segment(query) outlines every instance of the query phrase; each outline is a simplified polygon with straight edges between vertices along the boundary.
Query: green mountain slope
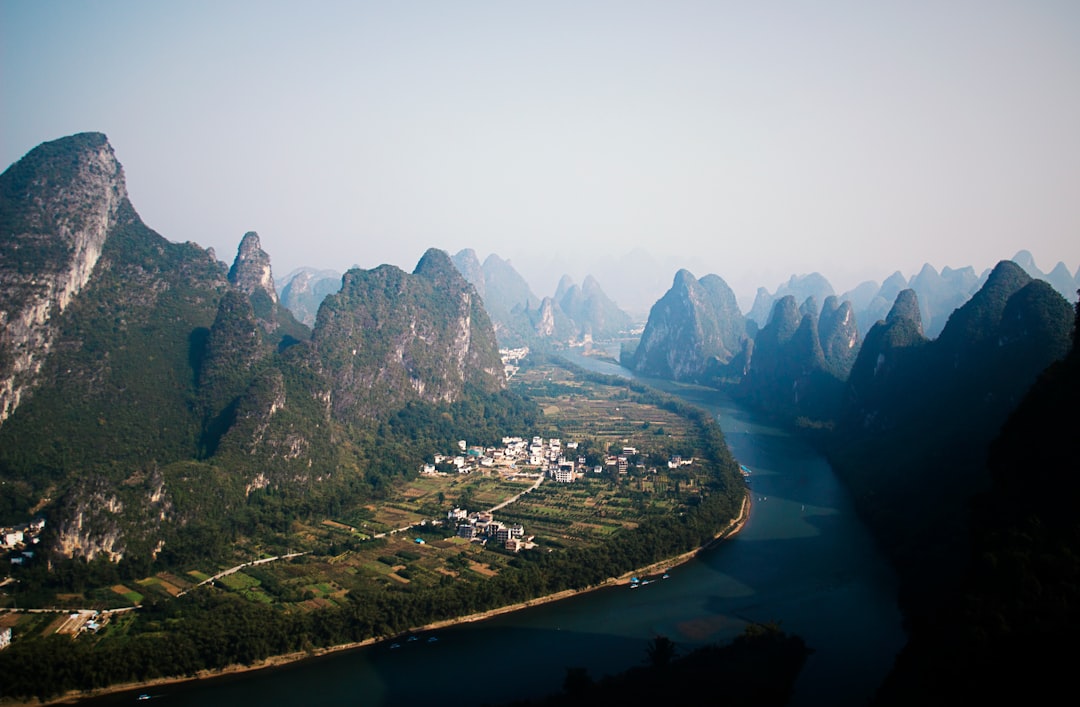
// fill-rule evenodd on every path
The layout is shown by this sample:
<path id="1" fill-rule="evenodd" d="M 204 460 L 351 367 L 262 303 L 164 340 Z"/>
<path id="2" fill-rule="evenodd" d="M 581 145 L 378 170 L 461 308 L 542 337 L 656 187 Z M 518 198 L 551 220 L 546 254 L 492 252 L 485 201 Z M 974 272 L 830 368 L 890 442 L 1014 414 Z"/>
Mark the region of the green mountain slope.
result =
<path id="1" fill-rule="evenodd" d="M 4 210 L 0 238 L 0 282 L 6 283 L 0 320 L 8 323 L 0 340 L 0 384 L 7 416 L 0 419 L 0 483 L 10 491 L 0 504 L 0 522 L 27 521 L 32 511 L 49 515 L 49 541 L 58 555 L 138 560 L 212 555 L 239 534 L 282 533 L 293 518 L 345 503 L 359 503 L 398 476 L 415 473 L 423 456 L 459 438 L 498 434 L 535 412 L 507 390 L 491 324 L 476 294 L 442 251 L 429 250 L 411 275 L 391 267 L 347 273 L 343 289 L 323 302 L 312 333 L 278 302 L 268 257 L 254 232 L 244 235 L 230 270 L 197 244 L 173 244 L 144 225 L 127 198 L 122 172 L 103 134 L 86 134 L 44 144 L 0 176 Z M 409 439 L 395 435 L 406 425 Z"/>

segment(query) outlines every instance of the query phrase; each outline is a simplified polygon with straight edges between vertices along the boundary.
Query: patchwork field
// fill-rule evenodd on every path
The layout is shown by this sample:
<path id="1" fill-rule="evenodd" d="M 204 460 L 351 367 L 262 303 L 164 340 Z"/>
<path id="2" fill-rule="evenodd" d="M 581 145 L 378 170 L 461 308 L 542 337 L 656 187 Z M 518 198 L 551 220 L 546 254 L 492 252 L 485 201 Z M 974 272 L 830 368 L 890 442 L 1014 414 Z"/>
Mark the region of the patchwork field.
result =
<path id="1" fill-rule="evenodd" d="M 506 430 L 508 436 L 559 438 L 563 444 L 577 442 L 576 450 L 565 449 L 572 459 L 585 458 L 584 469 L 572 483 L 557 483 L 548 477 L 532 492 L 521 494 L 534 485 L 541 468 L 522 464 L 466 474 L 441 474 L 402 481 L 388 500 L 294 528 L 294 537 L 311 539 L 303 545 L 310 553 L 293 561 L 251 567 L 221 580 L 220 584 L 255 601 L 273 600 L 309 610 L 334 604 L 351 593 L 410 587 L 429 587 L 461 580 L 481 580 L 499 573 L 516 555 L 489 540 L 485 543 L 456 536 L 456 524 L 446 525 L 446 512 L 457 507 L 472 512 L 490 509 L 521 493 L 518 500 L 494 512 L 494 519 L 508 525 L 519 524 L 538 551 L 618 541 L 619 532 L 633 528 L 650 515 L 673 513 L 698 495 L 701 477 L 710 471 L 697 464 L 668 468 L 671 456 L 694 457 L 694 425 L 673 411 L 647 401 L 624 385 L 609 385 L 581 379 L 568 369 L 550 365 L 522 368 L 513 380 L 515 388 L 535 398 L 545 413 L 538 430 Z M 623 474 L 612 461 L 628 448 L 632 448 Z M 206 577 L 218 568 L 202 568 L 190 578 Z"/>
<path id="2" fill-rule="evenodd" d="M 463 473 L 403 476 L 382 501 L 340 510 L 335 516 L 291 522 L 285 547 L 267 547 L 242 541 L 234 546 L 235 564 L 300 551 L 301 557 L 245 567 L 217 578 L 211 586 L 254 602 L 276 604 L 287 610 L 314 611 L 348 602 L 348 597 L 379 591 L 406 591 L 464 581 L 475 582 L 497 575 L 521 556 L 492 539 L 458 537 L 458 521 L 447 522 L 447 512 L 460 507 L 471 513 L 493 509 L 516 497 L 521 497 L 492 512 L 495 520 L 508 526 L 521 525 L 524 552 L 557 552 L 565 548 L 619 542 L 619 535 L 652 516 L 672 514 L 694 502 L 710 469 L 700 462 L 669 466 L 671 458 L 694 459 L 697 429 L 690 420 L 622 383 L 585 380 L 561 366 L 523 366 L 512 380 L 515 388 L 536 400 L 545 414 L 535 430 L 505 430 L 506 436 L 559 438 L 563 454 L 578 467 L 573 482 L 557 483 L 544 465 L 531 465 L 519 460 Z M 165 601 L 187 591 L 216 591 L 194 586 L 230 568 L 221 566 L 190 566 L 183 572 L 161 573 L 108 588 L 112 601 L 139 603 L 149 596 Z M 492 445 L 500 440 L 477 441 Z"/>

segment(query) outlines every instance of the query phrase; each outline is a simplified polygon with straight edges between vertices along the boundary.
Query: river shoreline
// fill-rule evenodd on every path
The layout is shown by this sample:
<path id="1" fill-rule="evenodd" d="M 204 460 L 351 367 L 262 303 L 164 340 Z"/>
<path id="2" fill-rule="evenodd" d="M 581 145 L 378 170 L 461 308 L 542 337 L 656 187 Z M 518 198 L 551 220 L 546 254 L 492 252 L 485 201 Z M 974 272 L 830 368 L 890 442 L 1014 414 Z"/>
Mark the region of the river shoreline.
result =
<path id="1" fill-rule="evenodd" d="M 710 541 L 703 546 L 674 557 L 629 572 L 596 585 L 577 590 L 568 590 L 487 611 L 435 622 L 415 628 L 400 635 L 441 629 L 453 626 L 486 620 L 497 616 L 557 601 L 611 586 L 629 585 L 633 577 L 655 573 L 689 562 L 700 553 L 737 534 L 746 525 L 751 509 L 751 493 L 747 489 L 738 515 Z M 175 676 L 140 682 L 119 684 L 95 690 L 74 692 L 42 702 L 36 700 L 22 701 L 11 701 L 0 699 L 0 706 L 25 707 L 36 705 L 76 704 L 82 701 L 111 694 L 202 680 L 277 667 L 296 662 L 384 642 L 391 638 L 368 638 L 362 641 L 274 656 L 255 664 L 230 666 L 222 669 L 201 671 L 194 676 Z"/>

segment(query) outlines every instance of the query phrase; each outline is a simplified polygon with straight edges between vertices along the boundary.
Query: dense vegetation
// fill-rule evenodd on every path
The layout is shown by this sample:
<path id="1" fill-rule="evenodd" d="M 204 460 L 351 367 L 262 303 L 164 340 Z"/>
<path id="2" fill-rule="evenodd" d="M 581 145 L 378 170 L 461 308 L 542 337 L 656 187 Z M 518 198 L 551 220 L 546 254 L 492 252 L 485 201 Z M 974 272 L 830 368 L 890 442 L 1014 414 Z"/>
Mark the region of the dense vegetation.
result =
<path id="1" fill-rule="evenodd" d="M 71 689 L 84 690 L 124 681 L 140 681 L 164 675 L 190 675 L 199 671 L 252 662 L 274 655 L 397 634 L 435 621 L 482 611 L 569 589 L 584 589 L 708 543 L 738 512 L 745 488 L 717 424 L 704 412 L 635 383 L 629 384 L 632 394 L 686 416 L 695 431 L 692 450 L 700 457 L 709 481 L 684 512 L 644 518 L 635 530 L 621 531 L 609 542 L 552 551 L 528 550 L 513 558 L 495 576 L 403 586 L 391 591 L 382 586 L 349 592 L 319 611 L 296 611 L 287 604 L 268 604 L 242 592 L 250 581 L 228 589 L 204 588 L 167 601 L 148 593 L 140 611 L 119 619 L 103 635 L 83 634 L 78 637 L 22 638 L 0 655 L 0 672 L 18 676 L 4 685 L 6 695 L 49 697 Z M 129 580 L 148 569 L 127 561 L 118 566 L 101 560 L 88 564 L 75 561 L 50 572 L 26 570 L 20 580 L 32 584 L 36 580 L 66 583 L 68 588 Z M 211 542 L 206 533 L 204 551 L 227 541 L 228 534 Z M 412 561 L 400 552 L 384 561 L 405 564 Z M 252 571 L 251 577 L 273 583 L 273 574 Z M 290 504 L 277 504 L 278 512 L 292 514 L 299 512 Z M 294 559 L 299 569 L 318 558 Z M 236 524 L 259 522 L 249 514 Z M 625 387 L 625 380 L 609 380 Z"/>

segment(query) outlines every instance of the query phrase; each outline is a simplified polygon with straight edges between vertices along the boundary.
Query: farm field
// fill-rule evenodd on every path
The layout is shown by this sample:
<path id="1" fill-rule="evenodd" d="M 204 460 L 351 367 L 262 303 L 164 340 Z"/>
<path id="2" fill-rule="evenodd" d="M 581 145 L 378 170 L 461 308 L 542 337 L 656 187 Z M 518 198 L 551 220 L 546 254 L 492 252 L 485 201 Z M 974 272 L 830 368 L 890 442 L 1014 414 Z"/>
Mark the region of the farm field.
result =
<path id="1" fill-rule="evenodd" d="M 599 382 L 552 363 L 521 367 L 513 380 L 514 388 L 537 402 L 544 413 L 535 430 L 505 430 L 505 436 L 561 441 L 559 454 L 575 464 L 572 482 L 556 482 L 548 468 L 555 459 L 530 464 L 521 459 L 487 468 L 473 467 L 471 473 L 404 474 L 384 499 L 322 517 L 291 521 L 284 546 L 272 547 L 241 540 L 232 550 L 232 566 L 298 551 L 303 556 L 240 568 L 200 588 L 196 585 L 231 568 L 227 564 L 192 566 L 128 581 L 67 601 L 85 608 L 111 608 L 100 602 L 167 602 L 188 591 L 221 591 L 254 603 L 275 605 L 286 611 L 311 612 L 343 605 L 370 594 L 444 587 L 460 582 L 482 582 L 523 561 L 520 552 L 546 553 L 619 542 L 619 536 L 651 517 L 676 514 L 697 502 L 712 470 L 702 459 L 694 421 L 617 381 Z M 449 521 L 447 513 L 457 508 L 472 514 L 497 508 L 491 520 L 520 527 L 524 549 L 517 553 L 492 537 L 469 539 L 458 535 L 459 520 Z M 498 445 L 501 440 L 474 440 L 477 444 Z M 104 627 L 103 634 L 124 624 Z M 428 460 L 416 459 L 417 469 Z M 673 458 L 684 463 L 668 465 Z"/>

